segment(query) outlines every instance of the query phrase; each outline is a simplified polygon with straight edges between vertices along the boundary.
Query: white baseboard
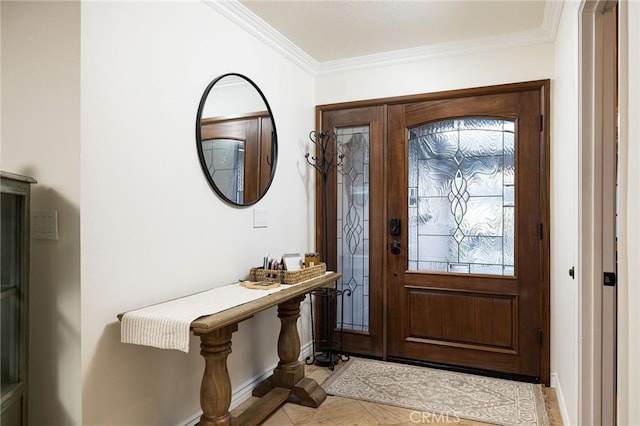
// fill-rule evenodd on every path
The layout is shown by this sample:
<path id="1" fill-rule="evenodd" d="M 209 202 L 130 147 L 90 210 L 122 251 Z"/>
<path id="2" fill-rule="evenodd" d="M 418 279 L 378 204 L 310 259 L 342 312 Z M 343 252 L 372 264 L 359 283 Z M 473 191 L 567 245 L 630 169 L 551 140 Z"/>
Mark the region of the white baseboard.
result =
<path id="1" fill-rule="evenodd" d="M 260 374 L 248 380 L 233 391 L 230 409 L 231 410 L 238 406 L 252 396 L 253 389 L 260 383 L 271 375 L 277 364 L 276 363 L 266 369 Z M 312 349 L 312 342 L 310 342 L 301 347 L 299 360 L 304 361 L 306 357 L 311 355 Z M 193 426 L 198 424 L 201 414 L 203 413 L 199 412 L 189 419 L 179 424 L 183 426 Z"/>
<path id="2" fill-rule="evenodd" d="M 556 396 L 562 420 L 563 425 L 567 426 L 571 426 L 571 425 L 561 386 L 559 379 L 556 373 L 552 371 L 550 378 L 550 383 L 551 387 L 555 389 Z"/>

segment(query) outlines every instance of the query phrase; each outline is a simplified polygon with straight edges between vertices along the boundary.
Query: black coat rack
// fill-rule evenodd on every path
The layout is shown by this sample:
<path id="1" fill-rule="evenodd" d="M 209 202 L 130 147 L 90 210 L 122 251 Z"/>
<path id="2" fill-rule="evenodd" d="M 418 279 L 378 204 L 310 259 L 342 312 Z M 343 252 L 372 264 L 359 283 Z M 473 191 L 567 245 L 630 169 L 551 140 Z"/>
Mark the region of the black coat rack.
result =
<path id="1" fill-rule="evenodd" d="M 333 370 L 336 363 L 340 360 L 346 361 L 350 358 L 342 353 L 342 335 L 343 331 L 342 320 L 344 309 L 344 303 L 342 303 L 339 341 L 334 341 L 333 334 L 335 327 L 333 313 L 337 311 L 337 297 L 351 296 L 351 289 L 339 290 L 335 288 L 323 288 L 312 292 L 311 303 L 312 355 L 307 357 L 305 361 L 308 365 L 313 363 L 317 365 L 326 366 Z M 312 166 L 318 173 L 321 180 L 322 212 L 322 247 L 321 260 L 326 263 L 328 258 L 328 209 L 327 188 L 328 178 L 334 169 L 338 169 L 342 163 L 345 154 L 339 151 L 336 133 L 327 131 L 319 133 L 312 131 L 308 136 L 315 148 L 316 156 L 306 153 L 305 158 L 308 164 Z M 316 342 L 313 303 L 314 298 L 320 301 L 319 305 L 322 315 L 319 322 L 319 328 L 322 334 Z"/>

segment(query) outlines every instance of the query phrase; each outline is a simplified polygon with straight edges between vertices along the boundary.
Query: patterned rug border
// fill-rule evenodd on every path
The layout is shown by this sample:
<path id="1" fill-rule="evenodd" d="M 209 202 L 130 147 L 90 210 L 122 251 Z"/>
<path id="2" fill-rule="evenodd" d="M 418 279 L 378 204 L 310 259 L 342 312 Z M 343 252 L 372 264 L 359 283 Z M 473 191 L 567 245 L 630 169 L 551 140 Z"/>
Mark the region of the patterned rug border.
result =
<path id="1" fill-rule="evenodd" d="M 430 412 L 436 414 L 451 415 L 451 412 L 444 412 L 426 407 L 414 407 L 397 403 L 393 401 L 382 401 L 381 399 L 369 398 L 364 398 L 350 394 L 341 394 L 330 389 L 336 382 L 358 363 L 381 364 L 387 366 L 391 365 L 395 367 L 423 372 L 428 371 L 432 371 L 436 374 L 451 376 L 459 376 L 485 379 L 489 381 L 510 382 L 530 386 L 533 390 L 534 401 L 533 401 L 537 417 L 541 421 L 533 423 L 495 422 L 497 420 L 479 416 L 476 416 L 456 410 L 455 414 L 459 417 L 463 419 L 507 426 L 523 425 L 552 426 L 550 418 L 545 400 L 546 400 L 543 389 L 545 385 L 522 382 L 517 382 L 509 380 L 482 376 L 475 376 L 471 374 L 418 366 L 407 364 L 363 358 L 357 358 L 352 356 L 349 361 L 336 368 L 335 372 L 322 383 L 321 387 L 326 391 L 327 395 L 342 397 L 404 408 L 419 411 Z"/>

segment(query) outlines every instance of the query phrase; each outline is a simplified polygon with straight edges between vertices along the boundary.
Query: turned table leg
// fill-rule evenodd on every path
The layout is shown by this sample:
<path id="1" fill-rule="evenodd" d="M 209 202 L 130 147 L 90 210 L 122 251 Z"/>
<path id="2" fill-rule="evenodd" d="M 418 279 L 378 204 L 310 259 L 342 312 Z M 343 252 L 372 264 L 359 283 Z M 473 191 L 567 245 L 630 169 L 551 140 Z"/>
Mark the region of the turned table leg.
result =
<path id="1" fill-rule="evenodd" d="M 304 296 L 300 296 L 283 303 L 278 306 L 278 316 L 281 322 L 281 328 L 278 340 L 278 355 L 280 360 L 277 366 L 274 370 L 273 380 L 275 385 L 281 387 L 291 388 L 304 377 L 304 368 L 301 362 L 299 362 L 300 348 L 300 340 L 297 328 L 297 321 L 300 315 L 300 303 L 304 300 Z"/>
<path id="2" fill-rule="evenodd" d="M 299 360 L 300 352 L 300 340 L 296 324 L 300 314 L 300 304 L 306 296 L 299 296 L 278 305 L 278 316 L 281 322 L 281 328 L 278 340 L 278 353 L 280 361 L 274 370 L 273 376 L 254 391 L 254 396 L 263 396 L 270 388 L 282 388 L 291 390 L 290 401 L 306 406 L 317 407 L 326 399 L 326 394 L 316 381 L 310 378 L 304 378 L 304 364 Z"/>
<path id="3" fill-rule="evenodd" d="M 237 324 L 233 324 L 206 334 L 200 334 L 201 344 L 201 353 L 205 361 L 205 368 L 202 381 L 200 395 L 200 402 L 203 413 L 200 419 L 200 425 L 212 426 L 232 424 L 232 417 L 229 411 L 232 394 L 231 383 L 227 368 L 227 358 L 231 351 L 231 343 L 232 333 L 238 330 Z"/>

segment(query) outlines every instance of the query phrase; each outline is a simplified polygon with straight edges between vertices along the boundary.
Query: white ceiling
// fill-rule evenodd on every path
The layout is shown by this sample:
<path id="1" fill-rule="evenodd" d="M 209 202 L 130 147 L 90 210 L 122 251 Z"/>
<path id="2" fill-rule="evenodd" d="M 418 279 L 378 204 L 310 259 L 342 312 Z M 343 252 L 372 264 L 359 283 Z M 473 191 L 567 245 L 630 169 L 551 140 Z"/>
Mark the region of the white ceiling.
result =
<path id="1" fill-rule="evenodd" d="M 317 61 L 324 62 L 411 48 L 533 30 L 541 28 L 543 24 L 545 1 L 397 1 L 349 1 L 317 0 L 313 1 L 249 0 L 240 0 L 241 3 Z"/>
<path id="2" fill-rule="evenodd" d="M 311 72 L 320 72 L 363 65 L 411 59 L 427 56 L 475 52 L 503 47 L 523 45 L 550 41 L 554 40 L 562 5 L 560 0 L 500 0 L 496 1 L 476 0 L 202 0 L 206 3 L 249 31 Z"/>

